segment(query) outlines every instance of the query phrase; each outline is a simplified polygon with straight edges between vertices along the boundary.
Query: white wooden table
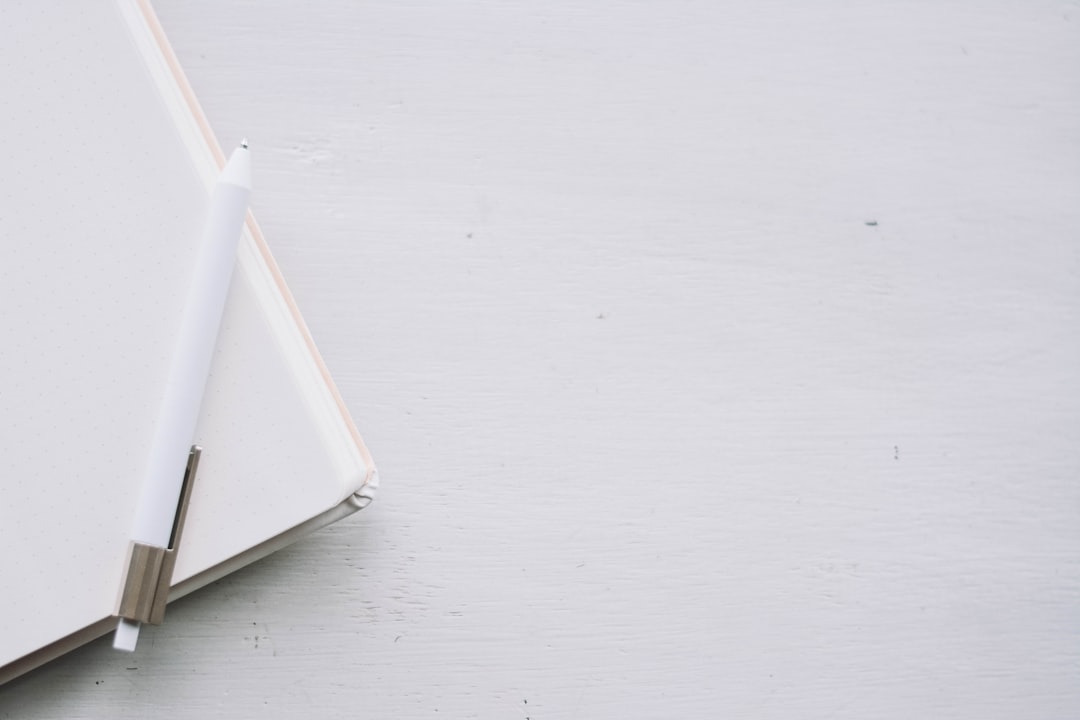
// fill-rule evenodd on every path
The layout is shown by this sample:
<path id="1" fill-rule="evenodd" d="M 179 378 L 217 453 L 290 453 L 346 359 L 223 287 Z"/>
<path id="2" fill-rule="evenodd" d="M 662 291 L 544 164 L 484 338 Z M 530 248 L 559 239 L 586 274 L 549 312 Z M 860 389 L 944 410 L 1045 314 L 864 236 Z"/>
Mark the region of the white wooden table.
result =
<path id="1" fill-rule="evenodd" d="M 220 138 L 227 144 L 248 135 L 256 154 L 255 211 L 384 477 L 383 493 L 369 510 L 171 606 L 165 626 L 147 631 L 130 657 L 100 641 L 0 689 L 0 718 L 98 717 L 645 718 L 1063 718 L 1080 716 L 1080 86 L 1080 6 L 1059 0 L 934 3 L 512 2 L 230 3 L 160 1 L 159 15 Z"/>

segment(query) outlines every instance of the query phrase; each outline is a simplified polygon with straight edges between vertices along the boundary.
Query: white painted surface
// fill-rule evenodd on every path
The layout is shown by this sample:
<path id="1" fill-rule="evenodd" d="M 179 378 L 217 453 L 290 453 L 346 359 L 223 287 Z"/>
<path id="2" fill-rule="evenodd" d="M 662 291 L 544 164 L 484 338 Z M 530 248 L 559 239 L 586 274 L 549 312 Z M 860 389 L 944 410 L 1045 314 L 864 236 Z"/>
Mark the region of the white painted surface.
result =
<path id="1" fill-rule="evenodd" d="M 1080 202 L 1080 7 L 1053 0 L 1009 3 L 604 3 L 324 3 L 266 8 L 256 3 L 160 2 L 159 15 L 221 139 L 251 137 L 256 153 L 255 210 L 384 476 L 382 496 L 365 512 L 171 606 L 165 626 L 146 629 L 136 654 L 116 654 L 102 640 L 0 690 L 0 717 L 144 717 L 163 706 L 171 717 L 578 718 L 674 717 L 1061 718 L 1080 715 L 1080 374 Z"/>

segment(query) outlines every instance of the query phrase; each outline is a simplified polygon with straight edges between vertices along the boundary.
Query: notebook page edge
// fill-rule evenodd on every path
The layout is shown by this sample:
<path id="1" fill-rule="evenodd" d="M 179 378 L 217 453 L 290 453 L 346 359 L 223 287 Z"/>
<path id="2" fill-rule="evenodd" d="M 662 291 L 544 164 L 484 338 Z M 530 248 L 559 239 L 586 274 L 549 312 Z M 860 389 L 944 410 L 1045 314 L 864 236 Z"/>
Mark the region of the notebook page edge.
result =
<path id="1" fill-rule="evenodd" d="M 253 214 L 248 211 L 243 241 L 254 247 L 254 253 L 240 252 L 240 262 L 250 270 L 250 263 L 257 262 L 265 276 L 271 279 L 279 302 L 292 321 L 292 327 L 277 326 L 278 333 L 291 331 L 307 351 L 306 361 L 311 363 L 320 382 L 312 383 L 312 388 L 318 390 L 323 403 L 334 409 L 344 431 L 346 442 L 341 444 L 339 452 L 358 460 L 363 467 L 362 473 L 355 477 L 342 476 L 344 484 L 341 501 L 353 495 L 371 500 L 378 486 L 378 474 L 373 460 L 317 347 Z M 209 189 L 226 158 L 169 42 L 149 0 L 118 0 L 148 62 L 179 123 L 185 118 L 183 136 L 194 157 L 199 158 L 200 171 Z M 264 301 L 273 298 L 262 284 Z M 294 365 L 300 360 L 294 352 L 288 352 Z M 177 105 L 181 98 L 186 111 Z M 325 421 L 328 415 L 320 415 L 326 428 Z M 284 345 L 291 350 L 295 345 Z"/>

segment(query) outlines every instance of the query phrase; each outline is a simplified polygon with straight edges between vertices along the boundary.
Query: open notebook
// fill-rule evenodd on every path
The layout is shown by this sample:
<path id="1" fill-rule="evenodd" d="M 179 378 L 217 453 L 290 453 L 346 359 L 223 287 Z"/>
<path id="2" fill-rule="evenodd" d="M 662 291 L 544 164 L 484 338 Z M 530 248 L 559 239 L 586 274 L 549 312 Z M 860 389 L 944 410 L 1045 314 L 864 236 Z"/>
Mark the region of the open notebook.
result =
<path id="1" fill-rule="evenodd" d="M 0 80 L 2 145 L 0 152 L 0 401 L 4 462 L 0 495 L 0 683 L 113 629 L 138 495 L 209 194 L 224 157 L 147 3 L 125 0 L 93 3 L 45 2 L 5 6 Z M 368 504 L 376 485 L 375 467 L 319 357 L 257 227 L 249 213 L 196 437 L 203 451 L 169 597 L 174 599 Z M 253 139 L 256 194 L 258 190 L 258 141 Z"/>

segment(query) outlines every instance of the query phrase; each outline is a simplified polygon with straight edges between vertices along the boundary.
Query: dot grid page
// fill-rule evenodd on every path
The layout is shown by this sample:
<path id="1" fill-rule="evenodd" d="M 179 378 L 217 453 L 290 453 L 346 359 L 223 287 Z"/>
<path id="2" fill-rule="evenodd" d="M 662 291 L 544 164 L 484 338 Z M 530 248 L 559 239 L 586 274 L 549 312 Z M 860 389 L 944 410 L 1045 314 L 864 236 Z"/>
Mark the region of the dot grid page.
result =
<path id="1" fill-rule="evenodd" d="M 0 227 L 3 261 L 0 265 L 0 402 L 6 460 L 0 514 L 0 574 L 8 591 L 0 595 L 0 664 L 85 625 L 88 615 L 107 616 L 115 603 L 133 513 L 170 358 L 207 195 L 118 10 L 109 4 L 34 3 L 4 10 L 10 26 L 2 50 L 0 130 L 3 134 Z"/>

